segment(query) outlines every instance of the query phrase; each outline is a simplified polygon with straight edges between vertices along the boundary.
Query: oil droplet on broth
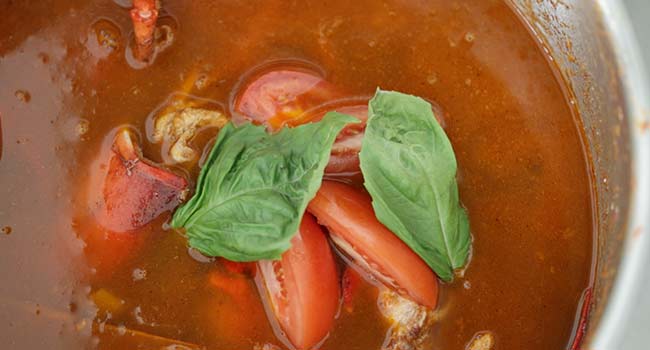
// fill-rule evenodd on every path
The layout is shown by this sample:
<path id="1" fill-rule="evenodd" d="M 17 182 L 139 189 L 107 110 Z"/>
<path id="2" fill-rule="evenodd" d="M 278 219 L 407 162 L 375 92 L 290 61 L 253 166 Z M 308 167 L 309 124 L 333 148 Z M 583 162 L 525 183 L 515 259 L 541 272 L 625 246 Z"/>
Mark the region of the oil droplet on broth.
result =
<path id="1" fill-rule="evenodd" d="M 145 279 L 147 275 L 147 271 L 143 269 L 139 268 L 137 268 L 132 271 L 132 275 L 133 281 L 140 281 Z"/>
<path id="2" fill-rule="evenodd" d="M 80 119 L 76 126 L 76 132 L 78 136 L 82 136 L 84 135 L 89 131 L 90 125 L 89 121 L 85 119 Z"/>
<path id="3" fill-rule="evenodd" d="M 1 232 L 7 235 L 11 234 L 12 232 L 12 228 L 10 226 L 6 226 L 1 229 Z"/>

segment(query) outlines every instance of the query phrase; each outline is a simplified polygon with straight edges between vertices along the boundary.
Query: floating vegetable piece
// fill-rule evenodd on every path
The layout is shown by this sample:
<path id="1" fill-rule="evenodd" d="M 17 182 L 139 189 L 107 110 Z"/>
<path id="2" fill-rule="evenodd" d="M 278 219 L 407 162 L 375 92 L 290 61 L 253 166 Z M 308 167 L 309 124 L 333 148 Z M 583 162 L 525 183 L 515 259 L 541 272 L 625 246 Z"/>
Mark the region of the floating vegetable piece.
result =
<path id="1" fill-rule="evenodd" d="M 156 118 L 154 124 L 153 141 L 157 143 L 163 143 L 164 152 L 164 157 L 168 159 L 172 163 L 180 163 L 192 161 L 197 159 L 197 151 L 190 146 L 190 142 L 202 128 L 212 127 L 219 129 L 223 127 L 229 120 L 224 114 L 218 111 L 190 107 L 166 113 Z"/>
<path id="2" fill-rule="evenodd" d="M 460 204 L 456 179 L 456 159 L 450 142 L 432 112 L 431 105 L 420 98 L 396 92 L 378 91 L 369 104 L 369 116 L 360 156 L 360 162 L 366 188 L 372 197 L 376 217 L 412 249 L 445 281 L 452 281 L 455 270 L 463 267 L 468 260 L 471 242 L 468 216 Z"/>
<path id="3" fill-rule="evenodd" d="M 191 246 L 209 256 L 221 256 L 233 261 L 254 261 L 262 259 L 277 259 L 290 247 L 289 241 L 296 233 L 308 202 L 314 195 L 320 185 L 333 142 L 340 131 L 347 123 L 356 122 L 354 118 L 334 113 L 325 117 L 321 122 L 308 124 L 293 128 L 285 128 L 275 134 L 268 134 L 263 127 L 248 124 L 238 127 L 228 124 L 220 132 L 216 142 L 199 176 L 195 195 L 175 213 L 171 225 L 177 228 L 184 227 Z"/>
<path id="4" fill-rule="evenodd" d="M 309 70 L 292 68 L 286 68 L 266 72 L 255 77 L 252 81 L 247 83 L 235 98 L 234 110 L 247 119 L 267 127 L 271 130 L 278 130 L 284 126 L 295 126 L 310 121 L 302 118 L 307 117 L 304 112 L 323 103 L 339 97 L 340 93 L 328 82 L 319 75 Z"/>
<path id="5" fill-rule="evenodd" d="M 92 293 L 90 297 L 95 305 L 100 311 L 109 313 L 112 315 L 119 315 L 124 309 L 125 301 L 119 298 L 104 288 L 100 288 Z"/>
<path id="6" fill-rule="evenodd" d="M 359 162 L 359 154 L 361 147 L 368 114 L 368 106 L 364 104 L 362 105 L 346 105 L 338 107 L 332 106 L 332 109 L 340 113 L 352 116 L 358 119 L 360 123 L 350 124 L 344 128 L 338 136 L 332 148 L 332 152 L 325 171 L 328 174 L 348 174 L 355 173 L 360 171 Z"/>
<path id="7" fill-rule="evenodd" d="M 330 246 L 324 233 L 310 214 L 304 214 L 298 233 L 291 240 L 292 247 L 283 254 L 281 260 L 274 261 L 264 260 L 259 262 L 259 270 L 261 274 L 260 294 L 269 300 L 270 318 L 277 321 L 284 334 L 278 334 L 279 339 L 285 337 L 298 349 L 311 349 L 326 337 L 333 325 L 339 306 L 340 290 L 335 261 Z"/>
<path id="8" fill-rule="evenodd" d="M 369 196 L 357 189 L 345 184 L 325 180 L 314 198 L 310 203 L 308 209 L 317 219 L 320 224 L 328 228 L 333 241 L 355 263 L 367 271 L 379 281 L 408 298 L 431 309 L 436 308 L 438 291 L 437 279 L 433 272 L 420 257 L 395 235 L 376 219 Z"/>
<path id="9" fill-rule="evenodd" d="M 388 320 L 390 327 L 381 350 L 426 350 L 434 348 L 432 343 L 433 337 L 432 330 L 437 318 L 435 311 L 411 301 L 388 289 L 384 288 L 379 292 L 378 304 L 381 313 Z"/>
<path id="10" fill-rule="evenodd" d="M 338 174 L 359 172 L 359 165 L 358 154 L 360 150 L 368 108 L 366 104 L 353 104 L 348 100 L 336 101 L 343 95 L 337 89 L 317 74 L 306 70 L 302 70 L 285 68 L 264 73 L 246 85 L 235 101 L 235 111 L 249 120 L 266 126 L 273 131 L 285 126 L 295 126 L 321 120 L 327 112 L 334 111 L 353 116 L 358 119 L 361 123 L 349 124 L 339 134 L 333 147 L 331 157 L 325 170 L 326 174 Z M 316 108 L 327 102 L 326 108 Z"/>

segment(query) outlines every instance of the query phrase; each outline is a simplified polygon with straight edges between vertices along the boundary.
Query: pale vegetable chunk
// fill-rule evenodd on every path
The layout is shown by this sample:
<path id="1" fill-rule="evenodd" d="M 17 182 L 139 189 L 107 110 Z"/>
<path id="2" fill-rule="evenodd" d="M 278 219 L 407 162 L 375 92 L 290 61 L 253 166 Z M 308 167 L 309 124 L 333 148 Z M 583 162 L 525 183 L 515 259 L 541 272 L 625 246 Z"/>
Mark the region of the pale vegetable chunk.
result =
<path id="1" fill-rule="evenodd" d="M 172 163 L 182 163 L 191 161 L 197 159 L 197 151 L 190 146 L 190 142 L 201 129 L 209 127 L 222 128 L 229 120 L 224 114 L 218 111 L 190 107 L 170 112 L 162 115 L 155 120 L 154 126 L 153 141 L 157 143 L 163 143 L 163 148 L 168 153 L 163 155 Z"/>
<path id="2" fill-rule="evenodd" d="M 381 350 L 422 350 L 432 348 L 432 328 L 438 316 L 435 311 L 414 302 L 387 288 L 383 288 L 379 293 L 378 302 L 379 308 L 384 317 L 391 325 Z"/>

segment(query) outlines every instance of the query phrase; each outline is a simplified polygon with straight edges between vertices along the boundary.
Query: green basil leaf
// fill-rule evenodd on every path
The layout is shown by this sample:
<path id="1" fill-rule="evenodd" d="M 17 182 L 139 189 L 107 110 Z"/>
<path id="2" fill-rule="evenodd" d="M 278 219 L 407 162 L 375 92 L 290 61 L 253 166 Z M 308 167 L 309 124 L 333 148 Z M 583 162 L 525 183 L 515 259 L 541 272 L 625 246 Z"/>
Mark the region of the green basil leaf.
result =
<path id="1" fill-rule="evenodd" d="M 197 181 L 196 193 L 189 201 L 175 212 L 171 224 L 174 228 L 184 227 L 191 246 L 209 256 L 221 256 L 234 261 L 253 261 L 263 259 L 278 259 L 290 246 L 290 240 L 297 231 L 308 202 L 313 198 L 321 183 L 324 171 L 335 138 L 347 123 L 358 122 L 355 118 L 332 112 L 327 114 L 320 122 L 302 125 L 294 128 L 285 128 L 274 134 L 268 134 L 263 126 L 248 124 L 239 127 L 229 124 L 221 130 Z"/>
<path id="2" fill-rule="evenodd" d="M 468 218 L 465 211 L 460 205 L 456 178 L 457 164 L 451 144 L 432 112 L 431 105 L 421 98 L 396 92 L 378 91 L 369 104 L 369 116 L 360 154 L 360 163 L 366 186 L 373 200 L 373 207 L 378 219 L 398 236 L 412 249 L 445 281 L 452 281 L 455 270 L 464 266 L 468 258 L 471 241 Z"/>

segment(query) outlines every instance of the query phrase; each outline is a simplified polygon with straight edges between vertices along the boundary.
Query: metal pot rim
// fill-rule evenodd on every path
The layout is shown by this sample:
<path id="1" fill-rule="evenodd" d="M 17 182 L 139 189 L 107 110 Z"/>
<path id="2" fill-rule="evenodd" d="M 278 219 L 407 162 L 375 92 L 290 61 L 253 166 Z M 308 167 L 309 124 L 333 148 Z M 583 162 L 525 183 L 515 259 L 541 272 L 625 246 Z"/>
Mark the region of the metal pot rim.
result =
<path id="1" fill-rule="evenodd" d="M 633 185 L 622 257 L 614 284 L 604 313 L 590 346 L 597 349 L 618 349 L 623 340 L 624 334 L 638 300 L 644 296 L 641 292 L 642 277 L 650 260 L 650 167 L 650 131 L 648 127 L 650 116 L 650 90 L 648 86 L 647 76 L 636 38 L 623 2 L 615 0 L 599 0 L 605 26 L 609 34 L 617 63 L 623 90 L 625 107 L 628 113 L 632 167 L 631 177 Z"/>

